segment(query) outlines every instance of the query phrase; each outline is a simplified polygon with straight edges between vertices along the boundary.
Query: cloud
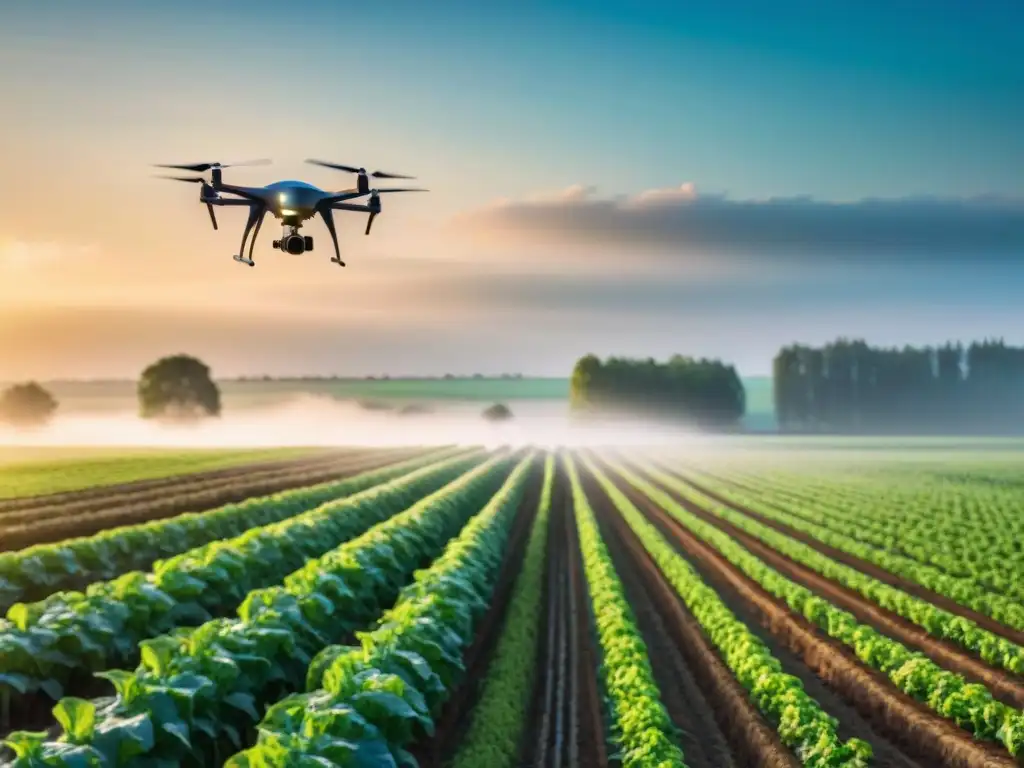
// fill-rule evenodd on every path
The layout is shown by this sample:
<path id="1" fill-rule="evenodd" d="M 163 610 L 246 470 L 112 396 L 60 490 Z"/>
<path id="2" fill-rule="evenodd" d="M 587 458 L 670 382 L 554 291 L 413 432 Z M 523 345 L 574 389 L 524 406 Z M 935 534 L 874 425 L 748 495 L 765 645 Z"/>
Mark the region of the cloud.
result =
<path id="1" fill-rule="evenodd" d="M 779 197 L 760 200 L 734 200 L 725 196 L 700 194 L 691 182 L 673 188 L 648 190 L 633 196 L 599 197 L 593 189 L 577 185 L 560 192 L 518 201 L 502 201 L 457 215 L 450 223 L 453 230 L 470 239 L 493 243 L 584 247 L 591 252 L 621 253 L 626 249 L 703 259 L 725 256 L 799 264 L 821 260 L 846 262 L 866 259 L 878 262 L 929 260 L 959 261 L 974 259 L 991 262 L 1024 256 L 1024 200 L 987 196 L 955 198 L 914 197 L 834 202 L 805 197 Z"/>

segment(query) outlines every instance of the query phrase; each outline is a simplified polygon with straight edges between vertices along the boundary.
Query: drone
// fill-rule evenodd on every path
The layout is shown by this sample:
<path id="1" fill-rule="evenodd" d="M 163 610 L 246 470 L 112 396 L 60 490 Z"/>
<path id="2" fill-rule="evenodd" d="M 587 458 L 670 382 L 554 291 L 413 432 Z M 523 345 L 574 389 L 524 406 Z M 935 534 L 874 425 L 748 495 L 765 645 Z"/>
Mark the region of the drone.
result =
<path id="1" fill-rule="evenodd" d="M 356 188 L 333 192 L 326 191 L 305 182 L 292 180 L 275 182 L 263 187 L 247 187 L 223 183 L 222 172 L 227 167 L 270 164 L 270 160 L 255 160 L 228 164 L 210 163 L 157 165 L 156 167 L 191 171 L 196 173 L 211 172 L 210 182 L 201 176 L 165 176 L 161 178 L 200 184 L 200 202 L 206 205 L 214 230 L 219 230 L 213 206 L 248 206 L 249 214 L 243 234 L 239 254 L 233 256 L 235 261 L 254 267 L 253 254 L 255 242 L 265 216 L 268 212 L 281 221 L 283 230 L 281 239 L 273 241 L 273 248 L 297 256 L 314 249 L 312 236 L 299 234 L 302 223 L 320 214 L 332 239 L 335 254 L 331 261 L 341 266 L 347 266 L 341 259 L 334 217 L 335 210 L 368 213 L 365 235 L 369 236 L 375 217 L 381 213 L 380 195 L 385 193 L 427 191 L 419 188 L 371 188 L 369 179 L 411 179 L 415 177 L 376 171 L 370 174 L 363 168 L 310 159 L 305 162 L 358 175 Z M 366 205 L 346 201 L 369 195 Z M 249 244 L 248 257 L 245 253 L 247 240 Z M 224 193 L 235 197 L 223 197 Z"/>

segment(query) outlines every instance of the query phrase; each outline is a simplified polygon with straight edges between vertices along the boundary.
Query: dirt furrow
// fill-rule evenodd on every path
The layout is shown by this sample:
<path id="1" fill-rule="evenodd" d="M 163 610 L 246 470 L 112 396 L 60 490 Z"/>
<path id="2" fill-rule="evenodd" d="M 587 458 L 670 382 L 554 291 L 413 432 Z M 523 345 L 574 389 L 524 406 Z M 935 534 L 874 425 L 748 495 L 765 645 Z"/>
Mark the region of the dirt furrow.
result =
<path id="1" fill-rule="evenodd" d="M 608 761 L 601 703 L 598 691 L 596 642 L 569 488 L 569 478 L 559 460 L 553 484 L 549 527 L 544 618 L 542 622 L 536 667 L 538 674 L 520 752 L 519 764 L 533 768 L 607 768 Z"/>
<path id="2" fill-rule="evenodd" d="M 112 484 L 97 485 L 85 488 L 55 493 L 0 499 L 0 516 L 9 512 L 53 506 L 61 506 L 93 501 L 101 505 L 110 499 L 168 489 L 184 483 L 199 483 L 243 477 L 253 472 L 267 472 L 293 469 L 320 461 L 327 461 L 371 455 L 380 449 L 344 448 L 312 452 L 309 456 L 280 459 L 266 459 L 220 469 L 181 473 L 162 477 Z"/>
<path id="3" fill-rule="evenodd" d="M 9 528 L 0 520 L 0 551 L 11 551 L 34 545 L 93 535 L 108 528 L 139 524 L 244 501 L 250 498 L 329 481 L 387 465 L 415 455 L 415 450 L 406 456 L 391 454 L 372 454 L 352 459 L 337 459 L 332 463 L 312 470 L 301 468 L 267 476 L 234 479 L 207 491 L 194 492 L 186 485 L 160 492 L 157 497 L 145 502 L 123 502 L 115 500 L 101 509 L 79 514 L 54 513 L 49 518 L 45 509 L 31 512 L 32 520 Z"/>
<path id="4" fill-rule="evenodd" d="M 590 476 L 585 477 L 584 488 L 597 517 L 602 535 L 622 584 L 648 652 L 648 657 L 665 707 L 674 724 L 679 730 L 679 741 L 688 768 L 738 768 L 746 763 L 734 760 L 728 737 L 719 727 L 713 714 L 715 709 L 704 696 L 681 648 L 677 646 L 670 628 L 672 616 L 663 616 L 657 595 L 651 592 L 643 575 L 643 564 L 638 566 L 636 558 L 641 555 L 613 520 L 619 515 L 603 490 Z"/>
<path id="5" fill-rule="evenodd" d="M 1024 645 L 1024 632 L 1008 627 L 989 617 L 957 603 L 951 599 L 892 573 L 878 566 L 822 542 L 810 535 L 793 529 L 723 495 L 703 485 L 681 472 L 665 466 L 665 471 L 684 481 L 703 494 L 750 517 L 775 530 L 808 545 L 827 556 L 901 590 L 927 601 L 949 612 L 971 620 L 978 625 L 1019 645 Z"/>
<path id="6" fill-rule="evenodd" d="M 769 646 L 790 673 L 797 674 L 778 651 L 785 648 L 807 667 L 800 676 L 811 695 L 839 720 L 842 736 L 856 735 L 873 745 L 876 766 L 939 768 L 1014 768 L 1018 764 L 998 745 L 977 741 L 967 732 L 935 714 L 895 688 L 883 674 L 864 665 L 851 650 L 828 637 L 729 563 L 726 559 L 646 497 L 620 482 L 623 491 L 680 549 L 737 614 L 752 626 L 759 624 L 768 630 L 776 642 Z M 811 686 L 814 677 L 811 672 L 828 686 Z"/>
<path id="7" fill-rule="evenodd" d="M 441 768 L 456 750 L 487 674 L 487 669 L 503 627 L 507 608 L 522 564 L 542 489 L 542 464 L 535 460 L 529 484 L 519 506 L 487 613 L 483 618 L 476 636 L 463 657 L 466 672 L 462 683 L 444 705 L 436 724 L 434 736 L 419 743 L 410 750 L 422 768 Z"/>

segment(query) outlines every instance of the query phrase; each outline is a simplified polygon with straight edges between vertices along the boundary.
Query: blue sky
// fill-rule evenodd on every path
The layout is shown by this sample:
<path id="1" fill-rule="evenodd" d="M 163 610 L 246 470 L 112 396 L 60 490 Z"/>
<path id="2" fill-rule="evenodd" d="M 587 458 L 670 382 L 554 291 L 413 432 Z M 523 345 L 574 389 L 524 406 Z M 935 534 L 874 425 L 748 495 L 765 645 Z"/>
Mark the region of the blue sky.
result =
<path id="1" fill-rule="evenodd" d="M 707 354 L 733 360 L 747 373 L 766 372 L 780 344 L 849 335 L 888 345 L 996 335 L 1024 344 L 1018 295 L 1024 286 L 1024 5 L 1008 2 L 738 2 L 302 3 L 297 13 L 278 3 L 53 2 L 10 2 L 0 12 L 0 90 L 16 119 L 5 121 L 0 166 L 18 189 L 0 212 L 0 245 L 23 256 L 5 265 L 0 349 L 17 375 L 127 375 L 168 349 L 194 348 L 222 373 L 505 371 L 558 374 L 582 354 Z M 268 157 L 275 166 L 237 171 L 244 184 L 298 176 L 326 186 L 348 186 L 349 178 L 301 164 L 316 157 L 416 174 L 432 193 L 390 205 L 371 238 L 347 237 L 348 270 L 338 273 L 323 257 L 298 264 L 260 242 L 253 271 L 231 262 L 243 222 L 227 215 L 215 234 L 189 188 L 152 182 L 148 163 Z M 629 203 L 648 190 L 676 190 L 657 212 Z M 22 341 L 32 328 L 75 329 L 45 333 L 46 344 Z M 237 344 L 241 327 L 260 334 L 246 351 Z M 874 207 L 834 208 L 866 198 L 884 200 Z"/>

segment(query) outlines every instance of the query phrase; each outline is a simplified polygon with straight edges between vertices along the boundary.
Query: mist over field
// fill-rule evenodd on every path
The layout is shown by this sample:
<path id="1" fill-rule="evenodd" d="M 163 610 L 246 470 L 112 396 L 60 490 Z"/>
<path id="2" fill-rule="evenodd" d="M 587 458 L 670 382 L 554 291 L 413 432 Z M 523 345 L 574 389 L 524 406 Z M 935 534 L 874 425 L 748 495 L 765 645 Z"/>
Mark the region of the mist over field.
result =
<path id="1" fill-rule="evenodd" d="M 481 415 L 486 404 L 468 402 L 424 403 L 425 412 L 400 413 L 398 409 L 370 409 L 357 402 L 301 394 L 282 403 L 226 410 L 222 416 L 186 425 L 177 425 L 142 419 L 133 411 L 84 411 L 58 412 L 51 423 L 38 429 L 24 430 L 0 427 L 0 446 L 101 446 L 207 448 L 314 446 L 496 445 L 532 445 L 540 447 L 616 445 L 620 446 L 674 444 L 698 437 L 696 432 L 651 421 L 617 419 L 583 424 L 571 420 L 566 402 L 509 402 L 514 418 L 505 422 L 489 422 Z"/>

